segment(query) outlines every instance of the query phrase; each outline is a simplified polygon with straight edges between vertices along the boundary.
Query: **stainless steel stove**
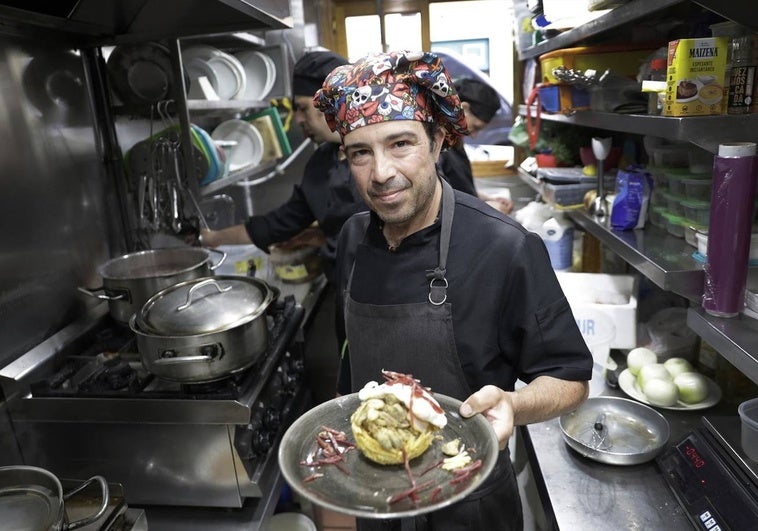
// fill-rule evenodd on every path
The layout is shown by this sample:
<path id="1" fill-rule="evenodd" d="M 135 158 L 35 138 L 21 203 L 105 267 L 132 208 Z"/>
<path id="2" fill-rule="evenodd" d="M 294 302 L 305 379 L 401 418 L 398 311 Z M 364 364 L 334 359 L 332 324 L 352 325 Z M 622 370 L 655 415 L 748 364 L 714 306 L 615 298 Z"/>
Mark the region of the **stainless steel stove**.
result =
<path id="1" fill-rule="evenodd" d="M 254 366 L 220 381 L 203 384 L 184 385 L 158 379 L 143 369 L 132 332 L 112 321 L 102 305 L 0 370 L 0 381 L 24 464 L 44 467 L 60 477 L 78 479 L 99 475 L 122 485 L 129 505 L 242 508 L 248 499 L 271 495 L 281 483 L 276 455 L 279 440 L 285 429 L 311 403 L 303 382 L 302 322 L 304 311 L 291 295 L 274 302 L 267 315 L 270 339 L 267 351 Z"/>

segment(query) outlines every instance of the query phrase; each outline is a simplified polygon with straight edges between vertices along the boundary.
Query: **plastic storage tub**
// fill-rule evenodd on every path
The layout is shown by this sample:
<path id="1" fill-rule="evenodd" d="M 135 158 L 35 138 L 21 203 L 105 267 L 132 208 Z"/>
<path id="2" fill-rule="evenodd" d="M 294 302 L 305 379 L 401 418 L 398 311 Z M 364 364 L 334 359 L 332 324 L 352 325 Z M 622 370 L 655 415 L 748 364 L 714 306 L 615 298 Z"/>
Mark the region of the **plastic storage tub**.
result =
<path id="1" fill-rule="evenodd" d="M 682 199 L 680 202 L 684 210 L 684 217 L 700 225 L 708 226 L 710 215 L 710 202 L 693 199 Z"/>
<path id="2" fill-rule="evenodd" d="M 663 215 L 666 221 L 666 231 L 672 235 L 680 238 L 684 238 L 684 227 L 687 221 L 683 217 L 673 214 L 669 212 L 665 212 Z"/>
<path id="3" fill-rule="evenodd" d="M 755 398 L 741 403 L 738 408 L 738 412 L 741 419 L 741 441 L 742 449 L 752 461 L 758 461 L 758 398 Z"/>
<path id="4" fill-rule="evenodd" d="M 615 275 L 595 273 L 578 273 L 557 271 L 556 276 L 577 320 L 583 317 L 590 319 L 593 312 L 601 313 L 610 319 L 615 329 L 614 337 L 610 341 L 610 348 L 629 349 L 637 346 L 637 309 L 638 287 L 637 277 L 633 275 Z M 583 332 L 585 342 L 590 343 L 586 336 L 591 334 L 591 330 L 587 327 Z M 589 326 L 593 323 L 578 323 L 581 331 L 582 324 Z"/>
<path id="5" fill-rule="evenodd" d="M 684 187 L 684 196 L 689 199 L 703 201 L 711 201 L 712 180 L 709 175 L 708 178 L 693 177 L 682 179 L 682 183 Z"/>
<path id="6" fill-rule="evenodd" d="M 554 113 L 589 108 L 590 100 L 590 95 L 588 91 L 573 85 L 545 85 L 538 88 L 541 107 L 547 112 Z"/>
<path id="7" fill-rule="evenodd" d="M 539 57 L 542 73 L 542 80 L 547 83 L 561 83 L 552 73 L 553 69 L 560 66 L 571 69 L 583 71 L 589 69 L 593 69 L 601 72 L 607 69 L 618 75 L 635 78 L 639 70 L 640 66 L 653 50 L 649 49 L 630 50 L 628 46 L 592 46 L 586 47 L 565 48 L 544 54 Z"/>

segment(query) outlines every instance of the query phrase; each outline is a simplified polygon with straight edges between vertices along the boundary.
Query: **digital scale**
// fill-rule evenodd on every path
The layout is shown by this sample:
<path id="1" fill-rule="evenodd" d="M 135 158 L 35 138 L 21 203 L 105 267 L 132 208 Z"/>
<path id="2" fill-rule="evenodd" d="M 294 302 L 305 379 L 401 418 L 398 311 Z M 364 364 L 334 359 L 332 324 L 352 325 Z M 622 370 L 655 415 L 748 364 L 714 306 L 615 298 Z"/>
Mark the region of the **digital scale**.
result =
<path id="1" fill-rule="evenodd" d="M 747 457 L 741 449 L 740 440 L 740 418 L 734 417 L 702 417 L 703 427 L 693 429 L 681 442 L 670 447 L 655 460 L 664 477 L 695 529 L 711 531 L 758 531 L 758 464 Z"/>

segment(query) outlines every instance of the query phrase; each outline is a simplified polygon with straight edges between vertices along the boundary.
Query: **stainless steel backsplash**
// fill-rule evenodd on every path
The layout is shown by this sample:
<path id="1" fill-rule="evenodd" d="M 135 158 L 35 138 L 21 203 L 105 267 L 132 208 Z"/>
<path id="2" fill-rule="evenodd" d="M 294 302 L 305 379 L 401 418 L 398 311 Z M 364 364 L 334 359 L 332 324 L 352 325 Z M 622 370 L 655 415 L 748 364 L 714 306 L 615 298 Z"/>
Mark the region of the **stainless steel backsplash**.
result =
<path id="1" fill-rule="evenodd" d="M 94 299 L 87 301 L 77 294 L 77 285 L 96 287 L 99 283 L 96 267 L 108 257 L 109 218 L 104 197 L 107 184 L 102 158 L 98 151 L 90 97 L 81 59 L 73 50 L 62 50 L 59 43 L 0 36 L 0 228 L 0 364 L 4 365 L 44 339 L 80 314 Z"/>

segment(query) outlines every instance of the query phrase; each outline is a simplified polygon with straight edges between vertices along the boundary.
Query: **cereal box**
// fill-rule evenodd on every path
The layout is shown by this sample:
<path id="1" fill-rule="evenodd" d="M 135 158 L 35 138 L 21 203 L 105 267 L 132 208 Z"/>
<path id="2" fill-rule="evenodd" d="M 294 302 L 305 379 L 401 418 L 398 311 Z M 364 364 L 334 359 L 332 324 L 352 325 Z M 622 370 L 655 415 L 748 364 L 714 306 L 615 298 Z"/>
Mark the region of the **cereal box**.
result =
<path id="1" fill-rule="evenodd" d="M 724 37 L 681 39 L 668 42 L 667 85 L 663 112 L 663 116 L 693 116 L 725 114 L 728 89 L 726 81 L 726 73 L 728 38 Z"/>

